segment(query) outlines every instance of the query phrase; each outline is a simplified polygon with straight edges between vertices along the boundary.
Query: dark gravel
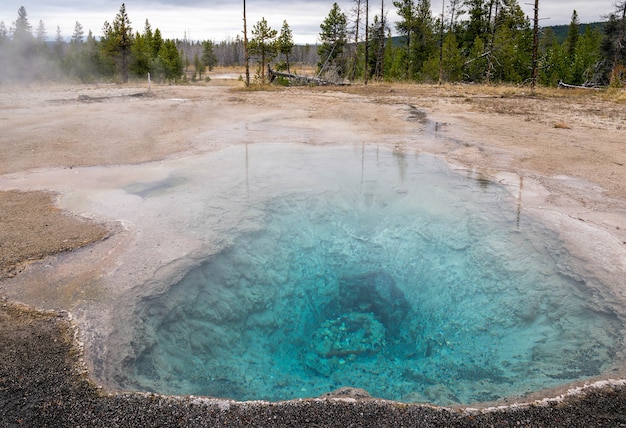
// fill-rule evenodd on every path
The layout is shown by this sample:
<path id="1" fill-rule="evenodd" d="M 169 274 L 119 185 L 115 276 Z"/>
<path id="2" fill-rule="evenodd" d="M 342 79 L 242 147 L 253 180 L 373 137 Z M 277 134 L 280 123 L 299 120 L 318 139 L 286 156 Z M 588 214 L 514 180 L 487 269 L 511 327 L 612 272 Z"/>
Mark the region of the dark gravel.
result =
<path id="1" fill-rule="evenodd" d="M 601 388 L 587 388 L 583 394 L 567 397 L 564 401 L 553 400 L 544 405 L 513 407 L 498 410 L 468 411 L 398 403 L 350 395 L 349 399 L 325 398 L 274 403 L 256 402 L 242 403 L 193 397 L 172 397 L 136 393 L 108 394 L 90 381 L 74 338 L 74 329 L 67 316 L 61 313 L 44 313 L 3 301 L 0 305 L 0 426 L 7 427 L 270 427 L 297 426 L 322 427 L 613 427 L 626 426 L 626 386 L 609 386 Z"/>

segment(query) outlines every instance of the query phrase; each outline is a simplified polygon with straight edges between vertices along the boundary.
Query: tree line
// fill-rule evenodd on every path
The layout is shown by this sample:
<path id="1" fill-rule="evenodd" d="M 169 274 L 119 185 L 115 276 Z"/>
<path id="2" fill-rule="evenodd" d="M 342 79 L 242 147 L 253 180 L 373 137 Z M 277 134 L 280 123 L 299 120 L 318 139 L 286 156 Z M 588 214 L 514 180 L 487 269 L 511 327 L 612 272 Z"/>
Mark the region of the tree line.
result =
<path id="1" fill-rule="evenodd" d="M 539 43 L 534 42 L 533 27 L 516 0 L 448 0 L 440 15 L 433 15 L 430 0 L 393 0 L 390 5 L 383 0 L 375 5 L 366 0 L 353 0 L 351 10 L 343 11 L 335 2 L 321 24 L 318 45 L 294 45 L 292 31 L 286 20 L 279 30 L 271 28 L 264 18 L 252 26 L 250 39 L 239 37 L 221 42 L 163 39 L 159 28 L 153 29 L 147 19 L 141 31 L 134 31 L 123 3 L 112 22 L 104 22 L 100 37 L 86 32 L 77 21 L 70 41 L 64 41 L 58 26 L 54 42 L 48 41 L 46 28 L 42 20 L 33 30 L 24 7 L 19 8 L 17 18 L 9 29 L 0 21 L 0 82 L 19 80 L 55 80 L 67 78 L 88 82 L 106 79 L 125 82 L 131 78 L 149 75 L 157 81 L 172 81 L 206 79 L 206 72 L 216 66 L 242 66 L 247 56 L 257 63 L 256 78 L 263 81 L 268 66 L 289 72 L 293 63 L 315 66 L 317 75 L 329 80 L 374 80 L 428 82 L 493 82 L 524 83 L 533 78 L 533 63 L 537 69 L 536 79 L 539 84 L 556 86 L 560 81 L 575 85 L 610 85 L 623 86 L 626 82 L 626 0 L 619 1 L 600 29 L 588 27 L 581 33 L 577 13 L 573 11 L 566 40 L 560 42 L 549 28 L 541 29 Z M 388 7 L 394 7 L 399 19 L 392 27 L 387 19 Z"/>
<path id="2" fill-rule="evenodd" d="M 541 29 L 536 44 L 530 19 L 525 16 L 517 0 L 448 0 L 446 9 L 438 16 L 433 16 L 430 0 L 393 0 L 392 4 L 400 18 L 394 25 L 399 36 L 391 38 L 391 29 L 386 17 L 385 1 L 381 0 L 373 19 L 368 19 L 369 0 L 353 0 L 353 8 L 346 13 L 335 3 L 321 26 L 318 69 L 321 73 L 327 68 L 345 78 L 412 81 L 423 82 L 495 82 L 524 83 L 533 80 L 533 63 L 536 63 L 536 78 L 539 84 L 555 86 L 560 82 L 576 85 L 609 85 L 624 86 L 626 82 L 626 0 L 619 1 L 600 30 L 589 27 L 581 35 L 577 11 L 573 11 L 566 41 L 558 42 L 550 28 Z"/>
<path id="3" fill-rule="evenodd" d="M 184 52 L 187 47 L 195 56 L 193 57 L 197 78 L 216 63 L 212 42 L 206 41 L 199 44 L 163 38 L 158 28 L 153 30 L 147 19 L 142 32 L 134 32 L 127 14 L 125 4 L 122 4 L 117 14 L 112 22 L 104 21 L 101 37 L 96 38 L 90 30 L 86 35 L 81 23 L 77 22 L 69 42 L 64 41 L 58 26 L 54 43 L 47 42 L 47 33 L 42 20 L 34 31 L 28 19 L 27 11 L 23 6 L 19 8 L 16 20 L 8 31 L 4 22 L 0 22 L 0 82 L 72 79 L 89 82 L 107 79 L 125 82 L 132 77 L 140 76 L 145 78 L 149 72 L 153 79 L 163 81 L 174 81 L 183 78 L 186 63 L 189 59 Z"/>

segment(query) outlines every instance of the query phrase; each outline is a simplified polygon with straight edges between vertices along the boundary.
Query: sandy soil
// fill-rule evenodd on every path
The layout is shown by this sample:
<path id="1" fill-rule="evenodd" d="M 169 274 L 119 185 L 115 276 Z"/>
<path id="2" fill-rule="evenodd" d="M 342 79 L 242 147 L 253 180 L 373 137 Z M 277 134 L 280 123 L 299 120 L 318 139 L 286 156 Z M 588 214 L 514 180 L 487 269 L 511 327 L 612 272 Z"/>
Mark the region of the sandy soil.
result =
<path id="1" fill-rule="evenodd" d="M 532 97 L 527 89 L 507 87 L 376 85 L 335 88 L 289 88 L 266 91 L 243 91 L 236 82 L 221 82 L 216 79 L 206 86 L 154 86 L 148 94 L 145 87 L 108 85 L 14 88 L 0 87 L 0 148 L 0 293 L 41 308 L 72 310 L 77 286 L 64 297 L 40 299 L 42 283 L 30 281 L 15 282 L 13 277 L 24 270 L 45 272 L 47 257 L 88 245 L 84 262 L 112 252 L 124 237 L 124 231 L 117 225 L 65 212 L 55 205 L 55 194 L 22 191 L 18 177 L 52 169 L 68 169 L 80 166 L 135 164 L 213 151 L 234 144 L 281 141 L 314 144 L 356 144 L 376 142 L 402 150 L 431 152 L 475 173 L 520 189 L 524 188 L 524 203 L 533 209 L 564 214 L 574 222 L 598 232 L 608 241 L 592 246 L 591 256 L 609 263 L 613 291 L 626 299 L 626 285 L 623 280 L 626 266 L 626 94 L 582 91 L 540 91 Z M 88 282 L 85 275 L 98 275 L 102 272 L 82 273 L 79 280 Z M 574 234 L 580 242 L 582 235 L 596 239 L 597 232 L 588 235 Z M 33 289 L 15 290 L 16 285 Z M 44 273 L 31 278 L 47 278 Z"/>

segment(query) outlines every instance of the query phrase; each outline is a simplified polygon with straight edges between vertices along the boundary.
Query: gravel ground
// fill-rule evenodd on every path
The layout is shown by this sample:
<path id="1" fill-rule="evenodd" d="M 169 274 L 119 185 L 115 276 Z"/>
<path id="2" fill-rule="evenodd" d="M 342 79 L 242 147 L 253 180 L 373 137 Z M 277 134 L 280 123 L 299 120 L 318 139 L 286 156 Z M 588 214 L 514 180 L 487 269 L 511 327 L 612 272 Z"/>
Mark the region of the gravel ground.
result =
<path id="1" fill-rule="evenodd" d="M 40 312 L 5 301 L 0 305 L 0 427 L 212 427 L 232 426 L 261 427 L 298 426 L 329 427 L 598 427 L 613 427 L 626 426 L 626 386 L 622 384 L 586 388 L 582 393 L 569 395 L 562 399 L 546 400 L 530 405 L 484 410 L 447 409 L 421 405 L 410 405 L 364 397 L 349 390 L 331 397 L 274 403 L 258 402 L 238 402 L 192 397 L 172 397 L 137 393 L 107 394 L 90 381 L 75 341 L 75 330 L 68 316 L 61 312 Z"/>

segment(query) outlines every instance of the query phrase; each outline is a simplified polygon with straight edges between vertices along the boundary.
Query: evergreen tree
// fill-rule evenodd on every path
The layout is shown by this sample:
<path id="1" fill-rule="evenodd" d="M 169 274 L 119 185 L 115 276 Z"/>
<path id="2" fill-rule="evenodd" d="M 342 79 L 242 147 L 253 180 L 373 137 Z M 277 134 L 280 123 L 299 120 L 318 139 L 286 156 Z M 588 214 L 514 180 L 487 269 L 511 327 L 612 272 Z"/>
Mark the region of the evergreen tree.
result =
<path id="1" fill-rule="evenodd" d="M 617 86 L 621 86 L 626 84 L 626 1 L 622 1 L 616 4 L 617 10 L 609 16 L 609 20 L 604 24 L 604 36 L 601 45 L 601 51 L 603 58 L 603 64 L 599 79 L 601 84 L 611 84 Z"/>
<path id="2" fill-rule="evenodd" d="M 569 25 L 568 33 L 566 43 L 568 59 L 569 59 L 570 63 L 573 63 L 575 56 L 579 35 L 579 24 L 578 15 L 575 9 L 572 14 L 571 21 Z"/>
<path id="3" fill-rule="evenodd" d="M 466 62 L 464 64 L 464 75 L 467 80 L 474 82 L 482 82 L 484 79 L 484 75 L 487 65 L 487 61 L 485 53 L 485 45 L 483 39 L 479 36 L 477 36 L 473 43 Z"/>
<path id="4" fill-rule="evenodd" d="M 107 73 L 103 73 L 101 66 L 103 62 L 95 39 L 90 30 L 85 41 L 83 41 L 84 34 L 82 25 L 76 21 L 74 32 L 71 38 L 63 63 L 66 74 L 70 77 L 78 79 L 83 82 L 90 82 Z"/>
<path id="5" fill-rule="evenodd" d="M 200 58 L 199 54 L 196 52 L 194 55 L 194 79 L 192 80 L 195 80 L 196 74 L 199 79 L 202 79 L 202 75 L 205 73 L 206 67 Z"/>
<path id="6" fill-rule="evenodd" d="M 289 57 L 291 54 L 295 45 L 293 39 L 292 32 L 286 20 L 285 20 L 282 27 L 276 43 L 278 53 L 284 56 L 285 58 L 284 66 L 279 67 L 286 70 L 289 74 L 290 70 L 290 62 Z"/>
<path id="7" fill-rule="evenodd" d="M 18 43 L 23 42 L 27 42 L 32 41 L 33 37 L 32 32 L 32 27 L 28 20 L 28 15 L 26 10 L 24 6 L 21 6 L 18 10 L 18 19 L 14 22 L 13 33 L 13 41 Z"/>
<path id="8" fill-rule="evenodd" d="M 442 79 L 445 82 L 457 82 L 463 80 L 463 67 L 464 63 L 455 34 L 449 31 L 445 36 L 443 43 L 442 60 L 442 68 L 443 72 Z M 439 54 L 435 53 L 424 66 L 424 73 L 427 78 L 432 81 L 437 81 L 439 78 Z"/>
<path id="9" fill-rule="evenodd" d="M 180 78 L 183 73 L 184 67 L 183 61 L 177 48 L 176 43 L 172 40 L 168 39 L 164 41 L 158 56 L 159 62 L 161 66 L 162 77 L 168 80 L 176 80 Z"/>
<path id="10" fill-rule="evenodd" d="M 10 80 L 29 80 L 38 74 L 38 56 L 41 55 L 41 44 L 38 44 L 32 32 L 32 27 L 28 19 L 28 14 L 23 6 L 18 9 L 18 16 L 11 29 L 12 37 L 5 50 L 3 49 L 5 57 L 3 67 L 0 73 L 6 78 Z"/>
<path id="11" fill-rule="evenodd" d="M 2 45 L 4 43 L 8 42 L 9 38 L 8 31 L 4 22 L 5 21 L 0 21 L 0 45 Z"/>
<path id="12" fill-rule="evenodd" d="M 76 21 L 73 34 L 71 38 L 70 43 L 75 44 L 83 44 L 84 32 L 82 25 L 77 21 Z"/>
<path id="13" fill-rule="evenodd" d="M 465 28 L 464 41 L 465 46 L 469 49 L 472 49 L 475 42 L 480 38 L 483 43 L 484 48 L 486 37 L 489 32 L 488 11 L 488 6 L 485 0 L 464 0 L 464 5 L 467 9 L 468 17 L 468 21 Z"/>
<path id="14" fill-rule="evenodd" d="M 529 20 L 521 9 L 517 0 L 501 0 L 494 17 L 495 35 L 492 48 L 497 59 L 494 69 L 496 78 L 501 81 L 520 83 L 532 77 L 532 32 Z"/>
<path id="15" fill-rule="evenodd" d="M 150 42 L 153 57 L 156 58 L 159 54 L 164 43 L 164 41 L 162 37 L 161 32 L 159 28 L 156 28 L 151 38 L 151 44 Z M 146 31 L 146 35 L 148 34 Z"/>
<path id="16" fill-rule="evenodd" d="M 322 73 L 327 71 L 333 69 L 340 78 L 346 73 L 346 59 L 343 52 L 347 42 L 347 17 L 341 10 L 337 3 L 334 3 L 329 13 L 320 26 L 321 30 L 320 35 L 321 44 L 318 49 L 319 60 L 318 65 L 318 71 Z"/>
<path id="17" fill-rule="evenodd" d="M 129 69 L 134 76 L 146 77 L 148 73 L 152 73 L 152 69 L 156 55 L 154 55 L 145 32 L 144 34 L 136 33 L 131 47 L 131 51 Z"/>
<path id="18" fill-rule="evenodd" d="M 572 84 L 579 85 L 593 84 L 596 68 L 600 61 L 600 52 L 601 34 L 597 29 L 593 29 L 589 26 L 587 26 L 583 35 L 578 37 L 573 62 L 570 58 L 570 77 Z"/>
<path id="19" fill-rule="evenodd" d="M 213 41 L 207 40 L 202 42 L 202 55 L 201 60 L 203 65 L 210 71 L 214 68 L 218 61 L 215 52 L 215 47 Z"/>
<path id="20" fill-rule="evenodd" d="M 259 57 L 257 73 L 263 83 L 266 81 L 266 65 L 276 56 L 276 37 L 278 33 L 277 30 L 270 28 L 264 17 L 263 19 L 255 24 L 252 29 L 252 38 L 249 44 L 249 51 L 250 55 Z"/>
<path id="21" fill-rule="evenodd" d="M 118 70 L 123 82 L 127 82 L 129 77 L 129 71 L 131 47 L 133 42 L 133 35 L 130 21 L 126 12 L 125 4 L 123 2 L 119 11 L 114 20 L 112 25 L 105 21 L 103 30 L 104 34 L 103 41 L 103 47 L 105 52 L 117 66 Z"/>
<path id="22" fill-rule="evenodd" d="M 43 45 L 45 44 L 47 37 L 47 33 L 44 22 L 40 19 L 36 32 L 36 39 L 38 44 Z"/>
<path id="23" fill-rule="evenodd" d="M 551 30 L 543 37 L 547 39 L 543 43 L 543 49 L 539 61 L 539 79 L 540 83 L 550 86 L 554 86 L 558 85 L 559 81 L 563 80 L 568 70 L 565 51 L 562 46 L 558 43 Z"/>
<path id="24" fill-rule="evenodd" d="M 411 63 L 412 71 L 415 76 L 419 75 L 422 71 L 425 62 L 435 53 L 437 44 L 435 34 L 435 20 L 433 19 L 430 0 L 419 0 L 417 4 L 417 9 L 416 22 L 414 36 L 414 40 L 412 43 L 412 50 L 409 59 Z"/>
<path id="25" fill-rule="evenodd" d="M 65 41 L 64 41 L 60 27 L 61 26 L 57 26 L 56 33 L 54 50 L 57 57 L 57 58 L 61 58 L 62 57 L 65 45 Z"/>
<path id="26" fill-rule="evenodd" d="M 406 53 L 404 57 L 405 67 L 405 78 L 412 79 L 410 56 L 411 58 L 411 42 L 417 29 L 417 12 L 415 2 L 414 0 L 394 0 L 393 4 L 396 8 L 397 13 L 400 18 L 400 20 L 396 22 L 396 28 L 405 41 Z"/>
<path id="27" fill-rule="evenodd" d="M 371 45 L 374 49 L 374 54 L 368 57 L 368 66 L 366 71 L 368 74 L 368 79 L 373 77 L 376 79 L 382 79 L 380 63 L 384 58 L 380 49 L 383 42 L 380 37 L 384 38 L 385 35 L 383 26 L 384 24 L 380 19 L 378 15 L 376 15 L 369 29 L 369 33 L 371 36 L 370 41 Z"/>

